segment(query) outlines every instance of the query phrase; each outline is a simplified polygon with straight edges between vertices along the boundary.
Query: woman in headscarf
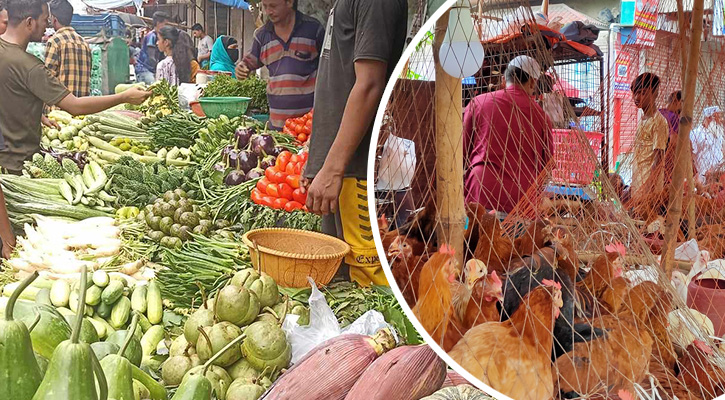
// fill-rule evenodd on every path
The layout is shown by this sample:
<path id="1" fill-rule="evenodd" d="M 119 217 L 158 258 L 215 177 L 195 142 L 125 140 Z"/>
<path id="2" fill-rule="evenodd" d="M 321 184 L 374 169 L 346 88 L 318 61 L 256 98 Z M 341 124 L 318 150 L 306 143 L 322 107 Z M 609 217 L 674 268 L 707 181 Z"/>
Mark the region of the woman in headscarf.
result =
<path id="1" fill-rule="evenodd" d="M 235 64 L 239 57 L 239 52 L 237 48 L 237 41 L 234 37 L 223 35 L 216 40 L 212 49 L 210 61 L 210 71 L 222 71 L 231 72 L 233 77 L 235 76 Z"/>

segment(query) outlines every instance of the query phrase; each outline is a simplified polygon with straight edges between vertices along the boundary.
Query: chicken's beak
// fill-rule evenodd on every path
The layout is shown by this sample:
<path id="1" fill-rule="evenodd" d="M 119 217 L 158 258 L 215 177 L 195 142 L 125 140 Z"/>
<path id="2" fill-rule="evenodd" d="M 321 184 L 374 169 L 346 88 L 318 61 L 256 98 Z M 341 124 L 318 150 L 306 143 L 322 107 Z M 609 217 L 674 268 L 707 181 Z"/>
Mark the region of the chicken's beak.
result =
<path id="1" fill-rule="evenodd" d="M 391 259 L 398 256 L 400 253 L 400 251 L 396 249 L 397 250 L 389 250 L 387 253 L 388 258 Z"/>

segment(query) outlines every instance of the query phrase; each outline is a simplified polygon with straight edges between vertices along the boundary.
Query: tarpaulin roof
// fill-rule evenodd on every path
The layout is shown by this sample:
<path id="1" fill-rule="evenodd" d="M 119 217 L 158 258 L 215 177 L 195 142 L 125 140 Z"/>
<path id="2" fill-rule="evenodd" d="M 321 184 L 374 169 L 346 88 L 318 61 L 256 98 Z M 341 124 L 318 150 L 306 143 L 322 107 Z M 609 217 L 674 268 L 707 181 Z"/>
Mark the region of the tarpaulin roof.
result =
<path id="1" fill-rule="evenodd" d="M 241 0 L 211 0 L 213 1 L 230 7 L 235 8 L 247 10 L 249 10 L 249 4 L 247 1 Z"/>

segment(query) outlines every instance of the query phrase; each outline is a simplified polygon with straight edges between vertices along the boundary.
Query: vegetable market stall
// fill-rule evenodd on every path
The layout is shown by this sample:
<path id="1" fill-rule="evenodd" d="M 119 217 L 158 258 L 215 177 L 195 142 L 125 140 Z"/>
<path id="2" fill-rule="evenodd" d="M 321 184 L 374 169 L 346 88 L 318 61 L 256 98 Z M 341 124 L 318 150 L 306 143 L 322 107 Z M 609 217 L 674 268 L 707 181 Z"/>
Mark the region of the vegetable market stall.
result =
<path id="1" fill-rule="evenodd" d="M 353 283 L 327 279 L 316 282 L 339 328 L 292 365 L 296 343 L 289 329 L 317 329 L 311 294 L 318 289 L 286 287 L 266 272 L 264 248 L 246 244 L 241 237 L 258 228 L 289 228 L 291 232 L 320 231 L 320 218 L 305 211 L 305 192 L 298 181 L 307 158 L 304 145 L 313 114 L 291 122 L 284 132 L 268 132 L 262 124 L 245 116 L 221 116 L 216 119 L 201 118 L 179 109 L 176 91 L 163 81 L 149 87 L 154 95 L 137 109 L 119 109 L 77 118 L 55 110 L 49 115 L 62 129 L 44 129 L 41 152 L 26 162 L 23 176 L 0 175 L 8 212 L 17 235 L 17 247 L 0 274 L 2 320 L 0 330 L 0 385 L 15 399 L 67 399 L 137 399 L 386 398 L 403 383 L 411 399 L 421 399 L 440 390 L 479 393 L 448 371 L 444 362 L 421 341 L 388 287 L 362 288 Z M 373 334 L 338 334 L 374 310 L 388 327 Z M 314 394 L 302 383 L 325 378 L 330 385 L 318 385 Z M 337 268 L 341 255 L 328 268 Z"/>

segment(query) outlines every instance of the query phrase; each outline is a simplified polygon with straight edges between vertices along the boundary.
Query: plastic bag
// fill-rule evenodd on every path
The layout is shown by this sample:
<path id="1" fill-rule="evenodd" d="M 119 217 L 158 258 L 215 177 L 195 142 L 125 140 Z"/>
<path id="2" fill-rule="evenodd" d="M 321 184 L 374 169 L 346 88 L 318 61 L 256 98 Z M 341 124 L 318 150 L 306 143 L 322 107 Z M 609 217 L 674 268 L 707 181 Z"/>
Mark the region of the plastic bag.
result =
<path id="1" fill-rule="evenodd" d="M 344 334 L 355 334 L 372 335 L 384 328 L 390 329 L 398 343 L 398 337 L 393 327 L 388 324 L 380 312 L 373 310 L 368 311 L 346 328 L 341 329 L 337 319 L 322 293 L 318 289 L 312 278 L 308 277 L 312 290 L 309 300 L 310 314 L 310 323 L 306 326 L 301 326 L 297 323 L 299 316 L 290 314 L 285 317 L 282 327 L 292 348 L 292 364 L 296 363 L 310 351 L 323 342 L 331 338 Z"/>
<path id="2" fill-rule="evenodd" d="M 695 239 L 691 239 L 677 247 L 675 251 L 675 260 L 695 262 L 700 252 L 698 244 Z"/>
<path id="3" fill-rule="evenodd" d="M 378 181 L 376 187 L 377 190 L 393 191 L 401 190 L 410 187 L 415 171 L 416 163 L 415 144 L 413 141 L 390 135 L 385 142 L 379 166 L 379 170 Z"/>
<path id="4" fill-rule="evenodd" d="M 179 103 L 181 107 L 185 109 L 190 109 L 189 104 L 192 102 L 197 101 L 200 96 L 202 92 L 202 88 L 195 84 L 183 83 L 179 85 L 178 91 Z"/>

